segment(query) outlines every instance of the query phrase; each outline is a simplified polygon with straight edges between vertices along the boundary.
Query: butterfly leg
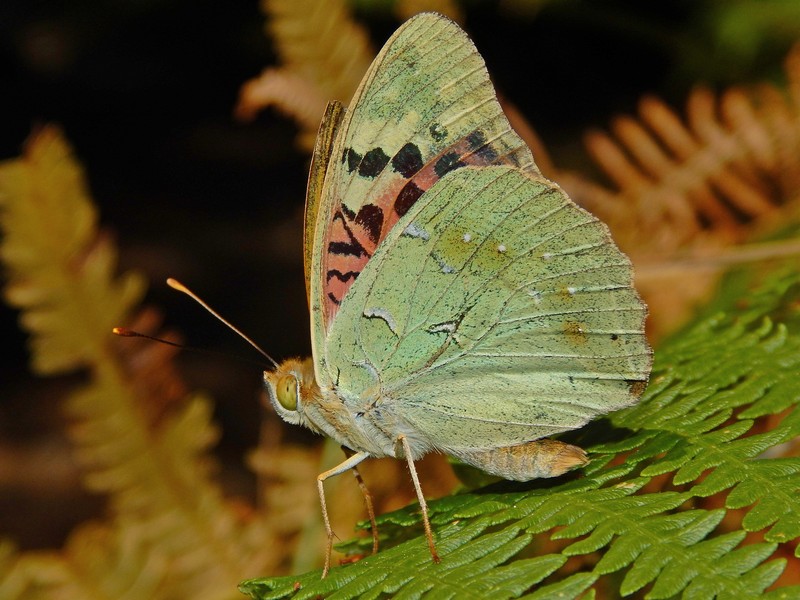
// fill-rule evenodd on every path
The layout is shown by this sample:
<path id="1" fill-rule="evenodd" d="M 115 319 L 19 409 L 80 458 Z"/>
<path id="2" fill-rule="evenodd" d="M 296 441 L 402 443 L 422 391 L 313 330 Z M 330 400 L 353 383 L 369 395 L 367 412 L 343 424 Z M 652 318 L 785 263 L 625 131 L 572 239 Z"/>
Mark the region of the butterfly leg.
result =
<path id="1" fill-rule="evenodd" d="M 372 496 L 364 482 L 357 467 L 352 468 L 353 473 L 364 498 L 370 524 L 373 541 L 372 555 L 377 553 L 379 544 L 377 526 Z M 343 445 L 342 450 L 348 458 L 355 453 Z"/>
<path id="2" fill-rule="evenodd" d="M 427 505 L 426 501 L 422 492 L 409 443 L 405 435 L 400 434 L 397 439 L 402 446 L 421 509 L 426 537 L 432 558 L 435 563 L 440 563 L 440 558 L 436 549 L 429 520 Z"/>
<path id="3" fill-rule="evenodd" d="M 327 535 L 327 545 L 322 578 L 326 577 L 330 569 L 330 564 L 333 540 L 334 534 L 330 524 L 324 492 L 323 482 L 330 477 L 341 474 L 348 470 L 353 469 L 361 462 L 370 456 L 365 452 L 358 452 L 349 457 L 344 461 L 335 467 L 318 475 L 317 478 L 317 484 L 325 530 Z"/>

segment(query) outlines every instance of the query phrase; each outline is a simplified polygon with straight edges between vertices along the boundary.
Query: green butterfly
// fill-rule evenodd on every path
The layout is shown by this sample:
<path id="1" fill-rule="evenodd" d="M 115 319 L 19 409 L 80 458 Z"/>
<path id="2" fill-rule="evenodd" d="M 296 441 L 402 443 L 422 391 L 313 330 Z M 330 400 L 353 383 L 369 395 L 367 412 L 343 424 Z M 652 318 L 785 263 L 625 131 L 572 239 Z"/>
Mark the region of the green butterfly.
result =
<path id="1" fill-rule="evenodd" d="M 483 61 L 470 39 L 455 23 L 430 12 L 410 19 L 393 35 L 372 64 L 346 112 L 338 103 L 329 104 L 316 144 L 307 194 L 304 254 L 311 318 L 313 359 L 287 361 L 263 376 L 270 401 L 282 419 L 329 436 L 349 451 L 346 461 L 317 477 L 328 543 L 324 573 L 328 572 L 333 535 L 325 506 L 323 480 L 354 468 L 367 457 L 391 456 L 406 459 L 417 492 L 431 555 L 438 559 L 414 462 L 429 452 L 443 452 L 489 473 L 519 481 L 556 476 L 587 461 L 583 450 L 545 437 L 582 426 L 594 417 L 636 403 L 650 374 L 651 352 L 644 334 L 645 307 L 632 285 L 631 261 L 613 244 L 606 226 L 571 201 L 557 185 L 541 176 L 526 145 L 511 129 L 498 102 Z"/>

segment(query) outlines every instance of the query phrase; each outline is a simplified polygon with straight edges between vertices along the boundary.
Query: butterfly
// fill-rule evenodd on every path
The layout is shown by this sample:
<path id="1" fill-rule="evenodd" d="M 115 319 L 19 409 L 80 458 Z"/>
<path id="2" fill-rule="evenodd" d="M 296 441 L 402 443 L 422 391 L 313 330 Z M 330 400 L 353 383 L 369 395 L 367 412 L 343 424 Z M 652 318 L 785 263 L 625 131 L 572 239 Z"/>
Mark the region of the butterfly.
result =
<path id="1" fill-rule="evenodd" d="M 333 535 L 327 513 L 323 481 L 353 468 L 369 457 L 394 457 L 406 460 L 420 505 L 427 541 L 434 561 L 438 556 L 414 462 L 429 452 L 444 453 L 491 474 L 518 481 L 557 476 L 588 461 L 582 449 L 547 437 L 580 427 L 596 416 L 636 403 L 650 374 L 651 352 L 644 334 L 646 308 L 633 287 L 631 261 L 615 246 L 605 225 L 575 205 L 557 185 L 542 176 L 525 144 L 511 128 L 499 104 L 482 58 L 462 28 L 440 14 L 424 13 L 411 18 L 394 33 L 373 62 L 346 111 L 337 101 L 329 104 L 318 135 L 309 178 L 304 225 L 304 262 L 311 319 L 312 358 L 287 360 L 263 376 L 271 405 L 283 419 L 332 438 L 346 450 L 346 460 L 316 478 L 328 541 L 323 577 L 329 570 Z"/>

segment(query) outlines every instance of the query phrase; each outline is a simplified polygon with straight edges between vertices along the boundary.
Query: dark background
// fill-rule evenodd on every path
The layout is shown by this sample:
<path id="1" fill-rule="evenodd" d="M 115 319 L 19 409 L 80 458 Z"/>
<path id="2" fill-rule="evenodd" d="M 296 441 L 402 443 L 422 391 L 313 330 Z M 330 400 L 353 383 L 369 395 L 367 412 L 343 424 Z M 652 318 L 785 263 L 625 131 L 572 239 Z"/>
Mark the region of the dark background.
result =
<path id="1" fill-rule="evenodd" d="M 246 345 L 187 299 L 164 286 L 167 275 L 181 279 L 279 359 L 310 352 L 300 246 L 307 156 L 295 146 L 295 125 L 270 110 L 251 123 L 236 123 L 231 114 L 241 84 L 277 61 L 257 1 L 222 2 L 177 0 L 40 2 L 5 0 L 0 5 L 0 159 L 15 157 L 34 124 L 60 123 L 85 167 L 103 226 L 114 233 L 120 249 L 120 269 L 139 269 L 152 281 L 147 301 L 163 309 L 166 326 L 182 331 L 191 345 L 259 359 Z M 466 25 L 485 58 L 498 87 L 529 119 L 561 166 L 588 168 L 580 147 L 580 133 L 589 127 L 605 127 L 613 113 L 632 112 L 643 92 L 655 92 L 679 108 L 692 83 L 703 80 L 716 84 L 775 76 L 787 44 L 783 34 L 764 50 L 733 58 L 711 35 L 710 12 L 715 2 L 650 3 L 601 1 L 540 3 L 544 8 L 512 14 L 495 2 L 465 3 Z M 7 357 L 0 363 L 0 447 L 22 452 L 50 443 L 57 453 L 66 450 L 58 408 L 61 380 L 40 380 L 27 373 L 25 335 L 17 325 L 17 313 L 5 306 L 0 310 L 0 334 Z M 179 360 L 190 387 L 206 389 L 213 395 L 223 436 L 218 450 L 236 493 L 252 494 L 252 483 L 241 467 L 241 455 L 256 443 L 261 412 L 258 403 L 261 369 L 233 359 L 215 358 L 184 352 Z M 31 497 L 33 488 L 10 487 L 0 477 L 0 534 L 11 534 L 23 548 L 57 546 L 72 524 L 96 510 L 100 504 L 81 497 L 74 512 L 60 520 L 42 518 L 63 496 Z M 356 10 L 378 47 L 399 23 L 395 18 L 363 1 Z"/>

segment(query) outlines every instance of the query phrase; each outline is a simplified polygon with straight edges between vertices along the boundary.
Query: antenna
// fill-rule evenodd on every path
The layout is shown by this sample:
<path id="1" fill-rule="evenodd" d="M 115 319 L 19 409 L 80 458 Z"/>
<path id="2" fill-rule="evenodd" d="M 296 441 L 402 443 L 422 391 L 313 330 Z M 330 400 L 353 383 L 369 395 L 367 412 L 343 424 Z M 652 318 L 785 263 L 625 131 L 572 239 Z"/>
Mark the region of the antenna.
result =
<path id="1" fill-rule="evenodd" d="M 158 342 L 167 345 L 182 349 L 188 349 L 195 350 L 194 348 L 190 348 L 179 343 L 174 342 L 161 338 L 138 332 L 125 327 L 115 327 L 111 329 L 113 334 L 123 337 L 138 337 Z"/>
<path id="2" fill-rule="evenodd" d="M 271 363 L 277 369 L 279 364 L 250 338 L 224 318 L 188 288 L 173 278 L 168 278 L 166 282 L 172 288 L 187 295 L 199 304 L 220 321 L 246 341 Z M 120 332 L 114 331 L 119 335 L 130 335 L 130 333 L 122 328 L 118 328 Z"/>

